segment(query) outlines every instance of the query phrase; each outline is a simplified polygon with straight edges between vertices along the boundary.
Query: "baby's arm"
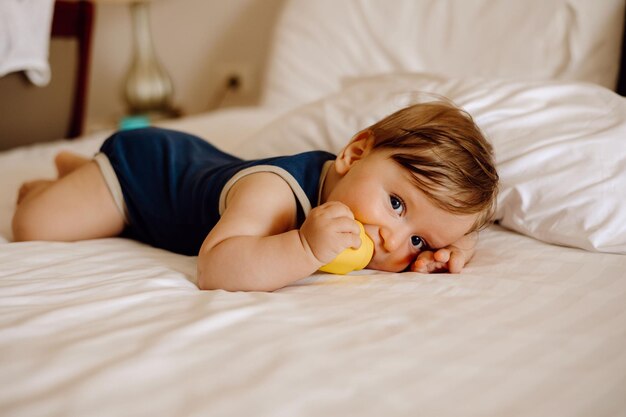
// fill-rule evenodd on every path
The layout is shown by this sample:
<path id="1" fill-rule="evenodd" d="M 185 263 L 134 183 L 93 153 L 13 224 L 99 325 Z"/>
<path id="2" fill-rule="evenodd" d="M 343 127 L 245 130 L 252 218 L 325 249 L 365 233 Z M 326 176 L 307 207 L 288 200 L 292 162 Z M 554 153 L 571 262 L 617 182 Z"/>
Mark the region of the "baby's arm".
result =
<path id="1" fill-rule="evenodd" d="M 232 291 L 272 291 L 283 287 L 314 272 L 321 266 L 330 261 L 348 246 L 360 246 L 359 229 L 349 209 L 341 203 L 325 204 L 312 210 L 300 230 L 296 229 L 296 200 L 291 190 L 283 179 L 272 173 L 259 173 L 244 177 L 235 184 L 228 194 L 226 208 L 218 223 L 208 235 L 200 251 L 198 259 L 198 286 L 202 289 L 224 289 Z"/>
<path id="2" fill-rule="evenodd" d="M 478 237 L 478 232 L 473 232 L 464 236 L 453 244 L 441 249 L 434 251 L 424 251 L 419 254 L 414 262 L 411 266 L 411 271 L 424 273 L 441 272 L 460 273 L 463 268 L 473 256 Z"/>

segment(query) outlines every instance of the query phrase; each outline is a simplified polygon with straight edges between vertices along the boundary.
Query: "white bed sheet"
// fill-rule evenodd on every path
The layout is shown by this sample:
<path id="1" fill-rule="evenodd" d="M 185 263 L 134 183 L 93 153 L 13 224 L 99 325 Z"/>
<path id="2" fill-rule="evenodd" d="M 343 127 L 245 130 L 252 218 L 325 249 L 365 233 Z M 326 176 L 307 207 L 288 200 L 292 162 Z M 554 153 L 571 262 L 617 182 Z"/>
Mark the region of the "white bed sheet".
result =
<path id="1" fill-rule="evenodd" d="M 0 375 L 0 414 L 10 416 L 154 416 L 264 415 L 279 416 L 357 416 L 408 415 L 468 416 L 616 416 L 625 414 L 626 352 L 626 256 L 591 253 L 552 246 L 494 227 L 483 234 L 477 256 L 462 276 L 364 273 L 346 277 L 318 274 L 274 293 L 200 292 L 194 284 L 195 258 L 180 256 L 119 238 L 76 243 L 11 243 L 0 247 Z"/>
<path id="2" fill-rule="evenodd" d="M 449 416 L 626 416 L 626 256 L 595 253 L 549 245 L 494 226 L 483 232 L 475 258 L 461 275 L 382 274 L 366 271 L 343 277 L 319 273 L 274 293 L 199 291 L 195 285 L 195 260 L 120 238 L 71 243 L 0 243 L 0 415 L 14 416 L 339 416 L 426 415 Z M 54 152 L 68 144 L 51 144 L 0 153 L 1 234 L 8 240 L 9 199 L 24 177 L 53 172 L 49 161 Z M 276 115 L 253 110 L 237 110 L 179 122 L 176 126 L 213 138 L 226 150 L 240 149 L 242 138 Z M 70 147 L 89 154 L 97 148 L 102 136 L 73 143 Z M 233 120 L 238 121 L 237 132 L 229 132 Z"/>

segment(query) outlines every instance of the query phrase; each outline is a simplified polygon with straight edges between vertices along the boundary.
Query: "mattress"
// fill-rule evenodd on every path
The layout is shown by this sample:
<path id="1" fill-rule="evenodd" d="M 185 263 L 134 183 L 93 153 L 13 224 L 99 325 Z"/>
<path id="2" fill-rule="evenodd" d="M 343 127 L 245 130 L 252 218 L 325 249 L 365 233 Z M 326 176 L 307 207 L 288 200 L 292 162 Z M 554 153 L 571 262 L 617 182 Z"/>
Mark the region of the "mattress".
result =
<path id="1" fill-rule="evenodd" d="M 0 329 L 0 416 L 246 416 L 379 416 L 383 415 L 492 416 L 626 416 L 626 256 L 551 245 L 494 225 L 482 232 L 475 257 L 460 275 L 403 273 L 398 275 L 365 270 L 342 276 L 318 273 L 272 293 L 199 291 L 195 284 L 195 257 L 184 257 L 119 237 L 72 243 L 29 242 L 9 244 L 11 207 L 20 181 L 53 173 L 51 158 L 57 150 L 69 148 L 85 154 L 94 153 L 105 136 L 104 132 L 76 142 L 59 142 L 0 153 Z M 234 109 L 188 119 L 167 126 L 201 134 L 228 151 L 240 150 L 262 125 L 277 116 L 272 110 Z"/>

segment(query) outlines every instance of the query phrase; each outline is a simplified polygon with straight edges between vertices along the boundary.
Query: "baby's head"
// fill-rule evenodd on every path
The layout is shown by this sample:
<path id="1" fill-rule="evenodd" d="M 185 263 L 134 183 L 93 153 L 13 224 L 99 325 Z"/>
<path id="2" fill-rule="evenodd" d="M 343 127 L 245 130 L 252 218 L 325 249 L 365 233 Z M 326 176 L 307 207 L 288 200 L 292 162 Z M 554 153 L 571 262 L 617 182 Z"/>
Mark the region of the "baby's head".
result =
<path id="1" fill-rule="evenodd" d="M 478 230 L 487 224 L 495 208 L 499 178 L 495 166 L 492 147 L 468 113 L 446 101 L 437 101 L 413 105 L 400 110 L 386 117 L 368 128 L 374 139 L 374 149 L 384 149 L 392 151 L 391 158 L 411 173 L 416 184 L 431 202 L 440 208 L 454 214 L 477 214 L 476 222 L 469 232 Z"/>
<path id="2" fill-rule="evenodd" d="M 494 211 L 498 185 L 498 179 L 491 147 L 469 114 L 445 101 L 418 104 L 399 110 L 355 135 L 334 161 L 338 179 L 327 199 L 342 201 L 352 209 L 356 218 L 364 224 L 366 232 L 374 240 L 375 254 L 368 268 L 392 271 L 402 271 L 413 261 L 420 250 L 441 248 L 453 243 L 467 233 L 480 229 L 488 223 Z"/>

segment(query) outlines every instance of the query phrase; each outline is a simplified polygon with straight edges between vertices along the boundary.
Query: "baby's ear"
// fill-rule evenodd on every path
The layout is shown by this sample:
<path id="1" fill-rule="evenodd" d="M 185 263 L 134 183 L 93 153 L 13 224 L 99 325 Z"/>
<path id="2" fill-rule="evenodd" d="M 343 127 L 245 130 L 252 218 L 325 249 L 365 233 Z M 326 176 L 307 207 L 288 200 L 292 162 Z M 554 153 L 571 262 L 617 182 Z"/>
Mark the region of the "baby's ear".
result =
<path id="1" fill-rule="evenodd" d="M 367 129 L 356 134 L 337 156 L 335 164 L 338 173 L 342 175 L 346 173 L 354 164 L 368 155 L 374 147 L 375 143 L 373 133 Z"/>

